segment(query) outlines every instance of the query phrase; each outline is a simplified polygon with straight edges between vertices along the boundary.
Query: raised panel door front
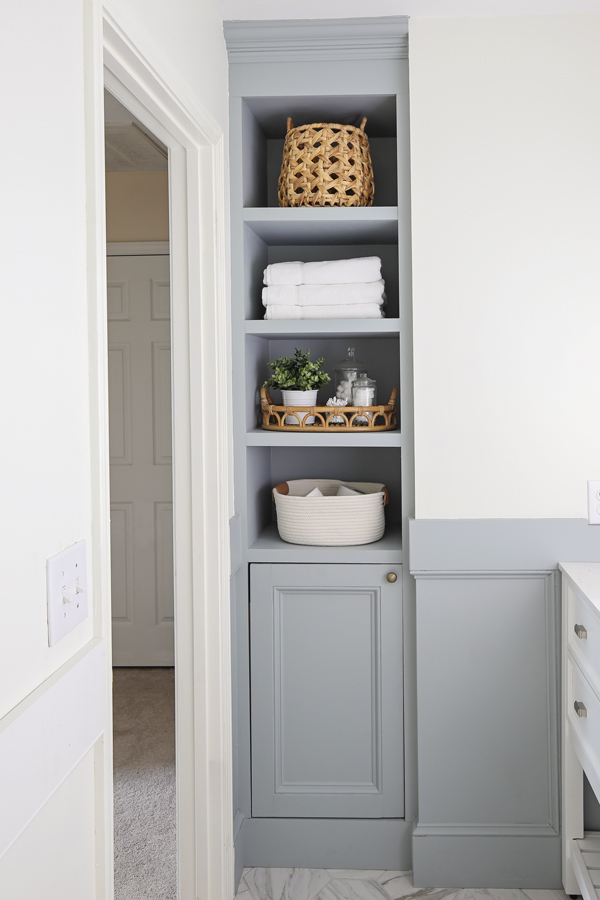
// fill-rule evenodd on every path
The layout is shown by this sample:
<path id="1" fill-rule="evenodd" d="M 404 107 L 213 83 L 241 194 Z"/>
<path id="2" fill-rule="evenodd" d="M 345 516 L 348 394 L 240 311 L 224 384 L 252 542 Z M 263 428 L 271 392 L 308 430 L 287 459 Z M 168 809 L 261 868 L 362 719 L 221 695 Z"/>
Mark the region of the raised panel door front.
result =
<path id="1" fill-rule="evenodd" d="M 108 291 L 110 480 L 111 484 L 111 538 L 113 663 L 124 666 L 174 665 L 172 480 L 171 439 L 171 367 L 169 305 L 169 256 L 114 256 L 107 259 Z"/>
<path id="2" fill-rule="evenodd" d="M 253 816 L 300 817 L 399 817 L 403 816 L 402 641 L 401 577 L 393 585 L 385 579 L 390 567 L 365 565 L 252 565 L 251 570 L 251 644 Z"/>

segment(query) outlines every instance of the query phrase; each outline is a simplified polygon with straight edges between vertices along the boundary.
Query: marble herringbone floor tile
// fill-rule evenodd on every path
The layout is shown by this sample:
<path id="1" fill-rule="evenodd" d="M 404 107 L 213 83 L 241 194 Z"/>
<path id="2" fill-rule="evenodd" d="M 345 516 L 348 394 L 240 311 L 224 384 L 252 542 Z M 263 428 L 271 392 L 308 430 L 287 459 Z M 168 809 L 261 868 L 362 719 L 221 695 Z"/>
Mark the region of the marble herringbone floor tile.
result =
<path id="1" fill-rule="evenodd" d="M 368 879 L 362 880 L 355 878 L 337 878 L 330 881 L 317 896 L 314 900 L 389 900 L 389 896 L 378 882 L 373 879 Z"/>
<path id="2" fill-rule="evenodd" d="M 254 868 L 246 872 L 243 878 L 251 893 L 254 900 L 312 900 L 330 879 L 327 871 L 322 869 L 290 868 Z"/>
<path id="3" fill-rule="evenodd" d="M 491 889 L 426 889 L 413 887 L 411 872 L 403 871 L 271 868 L 245 868 L 235 900 L 570 900 L 563 891 L 543 890 Z"/>
<path id="4" fill-rule="evenodd" d="M 562 890 L 525 890 L 524 892 L 530 900 L 568 900 L 567 894 Z"/>

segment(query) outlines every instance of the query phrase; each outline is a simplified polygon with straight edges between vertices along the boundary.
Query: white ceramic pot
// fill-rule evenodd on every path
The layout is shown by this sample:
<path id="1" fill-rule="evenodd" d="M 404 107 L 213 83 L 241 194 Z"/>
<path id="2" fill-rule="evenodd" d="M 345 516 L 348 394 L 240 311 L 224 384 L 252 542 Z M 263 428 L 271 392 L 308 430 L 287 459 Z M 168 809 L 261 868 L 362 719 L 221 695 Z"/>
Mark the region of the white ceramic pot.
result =
<path id="1" fill-rule="evenodd" d="M 318 390 L 306 391 L 302 391 L 282 390 L 283 402 L 283 406 L 310 407 L 317 405 Z M 302 423 L 302 419 L 301 414 L 293 415 L 286 415 L 285 424 L 292 425 L 298 425 Z M 313 424 L 315 420 L 315 416 L 308 416 L 305 423 L 306 425 Z"/>

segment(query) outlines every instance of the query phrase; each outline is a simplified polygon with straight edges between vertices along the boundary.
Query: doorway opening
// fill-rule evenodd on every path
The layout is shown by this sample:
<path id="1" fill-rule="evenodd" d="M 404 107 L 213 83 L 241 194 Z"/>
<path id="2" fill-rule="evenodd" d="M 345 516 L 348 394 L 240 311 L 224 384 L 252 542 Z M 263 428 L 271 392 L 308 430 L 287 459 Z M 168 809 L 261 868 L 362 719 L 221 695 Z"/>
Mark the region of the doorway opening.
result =
<path id="1" fill-rule="evenodd" d="M 168 156 L 167 147 L 109 92 L 105 91 L 105 130 L 107 253 L 107 322 L 108 346 L 113 694 L 115 899 L 173 900 L 177 895 L 173 505 Z"/>

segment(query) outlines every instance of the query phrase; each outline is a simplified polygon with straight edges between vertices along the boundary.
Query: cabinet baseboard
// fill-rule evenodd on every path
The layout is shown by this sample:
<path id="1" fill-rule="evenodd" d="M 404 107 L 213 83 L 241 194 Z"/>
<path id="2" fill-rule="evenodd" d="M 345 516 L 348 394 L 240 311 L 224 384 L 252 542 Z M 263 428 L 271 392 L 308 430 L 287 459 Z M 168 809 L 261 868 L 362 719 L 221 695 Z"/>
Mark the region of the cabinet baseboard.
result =
<path id="1" fill-rule="evenodd" d="M 325 819 L 249 818 L 244 821 L 245 865 L 249 867 L 329 868 L 407 870 L 411 868 L 411 841 L 412 823 L 399 819 L 375 819 L 369 820 Z"/>

